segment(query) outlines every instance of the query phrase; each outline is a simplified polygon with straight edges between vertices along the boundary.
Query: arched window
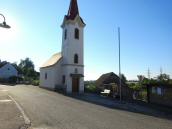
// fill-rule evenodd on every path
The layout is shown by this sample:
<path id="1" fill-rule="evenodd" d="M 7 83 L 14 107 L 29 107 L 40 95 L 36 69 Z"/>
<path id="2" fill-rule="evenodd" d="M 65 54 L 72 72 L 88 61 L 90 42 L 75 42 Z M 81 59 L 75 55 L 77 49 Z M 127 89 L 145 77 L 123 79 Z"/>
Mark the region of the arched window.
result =
<path id="1" fill-rule="evenodd" d="M 75 30 L 75 39 L 79 39 L 79 29 L 77 27 Z"/>
<path id="2" fill-rule="evenodd" d="M 76 53 L 74 56 L 74 63 L 77 64 L 78 62 L 78 55 Z"/>
<path id="3" fill-rule="evenodd" d="M 62 77 L 62 83 L 65 84 L 66 79 L 64 74 Z"/>
<path id="4" fill-rule="evenodd" d="M 65 29 L 64 36 L 65 41 L 67 38 L 67 29 Z"/>
<path id="5" fill-rule="evenodd" d="M 47 73 L 45 73 L 45 80 L 47 80 Z"/>

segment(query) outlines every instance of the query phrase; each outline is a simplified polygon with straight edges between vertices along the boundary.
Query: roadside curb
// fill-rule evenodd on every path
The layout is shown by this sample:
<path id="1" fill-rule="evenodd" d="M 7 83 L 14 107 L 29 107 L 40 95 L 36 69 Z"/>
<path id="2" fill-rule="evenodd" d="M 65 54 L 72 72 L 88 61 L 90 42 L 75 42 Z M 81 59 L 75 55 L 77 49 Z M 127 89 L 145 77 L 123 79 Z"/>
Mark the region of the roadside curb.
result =
<path id="1" fill-rule="evenodd" d="M 21 113 L 24 119 L 25 125 L 19 128 L 22 129 L 26 129 L 30 127 L 31 126 L 31 122 L 29 118 L 27 116 L 22 108 L 12 96 L 8 95 L 13 102 L 14 102 Z"/>

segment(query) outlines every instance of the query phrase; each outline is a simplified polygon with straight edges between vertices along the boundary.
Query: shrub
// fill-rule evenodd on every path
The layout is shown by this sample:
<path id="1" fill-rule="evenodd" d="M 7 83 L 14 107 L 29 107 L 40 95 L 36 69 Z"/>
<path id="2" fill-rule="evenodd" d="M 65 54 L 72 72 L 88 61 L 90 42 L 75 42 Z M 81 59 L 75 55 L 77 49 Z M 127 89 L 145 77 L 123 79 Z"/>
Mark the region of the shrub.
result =
<path id="1" fill-rule="evenodd" d="M 85 86 L 85 91 L 88 92 L 93 93 L 97 93 L 97 86 L 96 88 L 95 84 L 89 84 Z"/>
<path id="2" fill-rule="evenodd" d="M 132 84 L 128 84 L 129 88 L 130 88 L 137 91 L 142 89 L 142 85 L 141 85 L 138 83 L 130 83 Z"/>
<path id="3" fill-rule="evenodd" d="M 11 83 L 17 83 L 18 77 L 14 76 L 10 76 L 12 77 L 9 77 L 8 82 Z"/>
<path id="4" fill-rule="evenodd" d="M 170 79 L 169 84 L 172 85 L 172 80 L 171 81 Z"/>
<path id="5" fill-rule="evenodd" d="M 7 81 L 7 79 L 1 78 L 0 79 L 1 84 L 2 83 L 6 83 Z"/>
<path id="6" fill-rule="evenodd" d="M 139 93 L 138 99 L 143 101 L 147 101 L 147 91 L 145 90 L 141 90 Z"/>
<path id="7" fill-rule="evenodd" d="M 35 86 L 39 86 L 39 80 L 33 80 L 31 84 Z"/>

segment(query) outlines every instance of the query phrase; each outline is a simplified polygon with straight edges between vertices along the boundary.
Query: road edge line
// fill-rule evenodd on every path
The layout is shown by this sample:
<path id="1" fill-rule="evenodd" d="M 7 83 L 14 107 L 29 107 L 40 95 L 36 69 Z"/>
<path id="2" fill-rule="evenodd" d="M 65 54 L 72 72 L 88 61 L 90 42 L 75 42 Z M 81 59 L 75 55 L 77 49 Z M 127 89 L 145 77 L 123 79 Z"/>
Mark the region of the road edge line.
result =
<path id="1" fill-rule="evenodd" d="M 24 119 L 26 125 L 31 125 L 31 121 L 30 120 L 27 116 L 22 108 L 12 96 L 8 95 L 13 102 L 14 102 L 21 113 Z"/>

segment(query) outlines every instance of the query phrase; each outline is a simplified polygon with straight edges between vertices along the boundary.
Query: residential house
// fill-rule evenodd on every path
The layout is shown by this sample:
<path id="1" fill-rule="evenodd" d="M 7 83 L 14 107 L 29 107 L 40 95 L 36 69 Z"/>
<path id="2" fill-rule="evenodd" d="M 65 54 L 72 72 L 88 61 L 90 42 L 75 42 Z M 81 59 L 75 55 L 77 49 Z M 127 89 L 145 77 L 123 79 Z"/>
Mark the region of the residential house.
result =
<path id="1" fill-rule="evenodd" d="M 150 103 L 162 105 L 170 107 L 172 107 L 172 85 L 168 85 L 162 84 L 163 85 L 158 84 L 156 85 L 147 85 L 147 94 L 148 102 Z"/>
<path id="2" fill-rule="evenodd" d="M 98 89 L 102 91 L 105 89 L 108 89 L 115 93 L 115 94 L 119 96 L 120 94 L 120 83 L 119 78 L 115 73 L 111 72 L 109 73 L 103 74 L 103 75 L 99 77 L 100 78 L 96 80 L 95 84 Z M 126 83 L 122 80 L 121 81 L 121 91 L 122 97 L 123 99 L 132 100 L 133 92 L 133 90 L 128 87 Z"/>
<path id="3" fill-rule="evenodd" d="M 5 62 L 0 62 L 0 78 L 3 79 L 8 79 L 13 76 L 17 76 L 16 77 L 18 76 L 18 72 L 14 66 L 8 62 L 3 61 Z"/>

